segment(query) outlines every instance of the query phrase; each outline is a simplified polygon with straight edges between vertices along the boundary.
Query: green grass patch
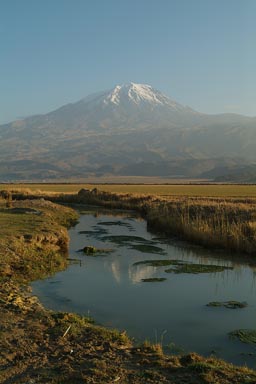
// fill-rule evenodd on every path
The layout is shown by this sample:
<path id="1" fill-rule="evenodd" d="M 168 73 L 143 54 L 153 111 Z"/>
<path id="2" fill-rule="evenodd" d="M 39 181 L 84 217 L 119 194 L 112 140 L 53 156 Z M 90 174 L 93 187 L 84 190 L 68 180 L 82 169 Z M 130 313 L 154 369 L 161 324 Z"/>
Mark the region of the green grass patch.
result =
<path id="1" fill-rule="evenodd" d="M 106 342 L 113 342 L 113 343 L 130 345 L 132 343 L 127 335 L 126 331 L 120 331 L 116 329 L 108 329 L 104 327 L 96 325 L 95 325 L 93 329 L 97 334 L 97 336 L 101 338 Z"/>
<path id="2" fill-rule="evenodd" d="M 81 334 L 87 326 L 94 323 L 94 322 L 90 317 L 82 316 L 79 315 L 74 313 L 60 312 L 56 312 L 52 314 L 52 317 L 55 323 L 55 325 L 52 329 L 52 334 L 57 335 L 64 337 L 68 334 L 74 336 Z"/>
<path id="3" fill-rule="evenodd" d="M 11 275 L 15 279 L 25 281 L 39 279 L 50 275 L 67 267 L 67 262 L 66 255 L 69 240 L 66 228 L 75 223 L 78 217 L 77 213 L 71 209 L 66 207 L 54 204 L 44 200 L 27 200 L 23 201 L 13 201 L 13 208 L 5 208 L 1 207 L 0 214 L 1 237 L 0 238 L 0 274 L 1 278 L 7 278 Z"/>
<path id="4" fill-rule="evenodd" d="M 199 362 L 195 362 L 189 365 L 189 368 L 194 371 L 201 373 L 205 373 L 210 371 L 218 369 L 218 367 L 211 363 L 209 363 L 206 361 L 201 361 Z"/>

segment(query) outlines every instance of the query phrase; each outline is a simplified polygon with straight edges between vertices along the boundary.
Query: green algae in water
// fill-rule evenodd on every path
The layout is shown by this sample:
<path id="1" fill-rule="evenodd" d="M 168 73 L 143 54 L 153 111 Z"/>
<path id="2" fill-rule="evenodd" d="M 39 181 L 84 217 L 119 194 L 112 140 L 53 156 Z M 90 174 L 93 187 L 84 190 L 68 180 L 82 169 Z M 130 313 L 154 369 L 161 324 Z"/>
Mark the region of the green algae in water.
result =
<path id="1" fill-rule="evenodd" d="M 231 301 L 221 302 L 216 301 L 212 302 L 210 302 L 206 305 L 208 306 L 213 307 L 223 307 L 227 308 L 232 309 L 244 308 L 248 306 L 248 303 L 246 302 L 242 302 L 230 300 Z"/>
<path id="2" fill-rule="evenodd" d="M 133 245 L 133 243 L 152 244 L 154 244 L 154 242 L 138 236 L 120 235 L 111 235 L 109 236 L 105 236 L 101 239 L 104 241 L 109 241 L 117 244 L 121 246 L 129 245 Z"/>
<path id="3" fill-rule="evenodd" d="M 146 253 L 161 254 L 166 254 L 166 252 L 161 248 L 153 245 L 143 244 L 133 244 L 132 246 L 131 244 L 131 248 L 140 252 Z"/>
<path id="4" fill-rule="evenodd" d="M 168 279 L 164 278 L 146 278 L 141 280 L 143 282 L 162 282 Z"/>
<path id="5" fill-rule="evenodd" d="M 134 266 L 139 265 L 145 265 L 154 267 L 158 267 L 172 265 L 178 265 L 182 263 L 182 261 L 176 260 L 143 260 L 145 261 L 140 261 L 133 264 Z"/>
<path id="6" fill-rule="evenodd" d="M 109 232 L 106 229 L 102 228 L 98 228 L 94 230 L 87 230 L 79 231 L 79 234 L 84 234 L 88 236 L 91 236 L 95 238 L 98 238 L 107 234 Z"/>
<path id="7" fill-rule="evenodd" d="M 131 230 L 133 229 L 130 223 L 126 223 L 122 221 L 107 221 L 103 222 L 100 222 L 96 225 L 105 226 L 119 226 L 129 228 L 127 229 Z"/>
<path id="8" fill-rule="evenodd" d="M 173 273 L 177 274 L 188 273 L 192 274 L 209 273 L 222 272 L 225 270 L 229 270 L 234 268 L 230 267 L 215 265 L 207 265 L 201 264 L 185 263 L 185 262 L 181 264 L 169 269 L 165 270 L 166 273 Z"/>
<path id="9" fill-rule="evenodd" d="M 56 280 L 58 281 L 50 281 L 49 284 L 60 284 L 61 282 L 61 280 Z"/>
<path id="10" fill-rule="evenodd" d="M 210 302 L 207 304 L 206 305 L 206 306 L 217 307 L 222 307 L 223 306 L 223 302 L 213 301 L 215 302 Z"/>
<path id="11" fill-rule="evenodd" d="M 237 339 L 242 342 L 244 343 L 251 344 L 256 344 L 256 330 L 254 329 L 240 329 L 232 331 L 228 335 L 233 339 Z"/>

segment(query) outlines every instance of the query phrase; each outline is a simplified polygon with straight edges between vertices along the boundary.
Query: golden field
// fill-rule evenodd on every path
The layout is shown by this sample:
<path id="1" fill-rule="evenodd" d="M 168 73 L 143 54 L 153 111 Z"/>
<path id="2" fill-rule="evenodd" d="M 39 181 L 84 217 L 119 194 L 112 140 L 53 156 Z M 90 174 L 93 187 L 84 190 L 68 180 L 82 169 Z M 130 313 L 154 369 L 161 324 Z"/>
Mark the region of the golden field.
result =
<path id="1" fill-rule="evenodd" d="M 155 195 L 168 197 L 169 196 L 210 197 L 220 197 L 224 198 L 229 197 L 240 198 L 256 198 L 256 185 L 216 184 L 160 184 L 81 184 L 68 184 L 70 183 L 56 184 L 49 183 L 33 184 L 0 184 L 0 189 L 19 190 L 35 192 L 54 193 L 77 193 L 81 188 L 90 189 L 96 188 L 99 190 L 114 193 L 145 194 Z"/>

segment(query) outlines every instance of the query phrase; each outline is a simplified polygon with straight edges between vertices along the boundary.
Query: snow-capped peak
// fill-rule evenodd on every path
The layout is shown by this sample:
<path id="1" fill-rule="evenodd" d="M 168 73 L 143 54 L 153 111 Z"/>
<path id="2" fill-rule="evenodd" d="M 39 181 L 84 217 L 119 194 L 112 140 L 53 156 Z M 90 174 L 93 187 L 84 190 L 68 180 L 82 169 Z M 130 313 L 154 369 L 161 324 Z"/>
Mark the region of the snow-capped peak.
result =
<path id="1" fill-rule="evenodd" d="M 118 85 L 114 88 L 105 96 L 104 101 L 105 104 L 111 104 L 118 105 L 124 101 L 132 103 L 137 105 L 142 104 L 160 105 L 167 105 L 173 107 L 171 108 L 179 109 L 180 105 L 166 96 L 160 92 L 154 89 L 149 85 L 143 84 L 139 84 L 131 82 L 131 83 L 120 85 Z"/>
<path id="2" fill-rule="evenodd" d="M 152 88 L 151 86 L 143 84 L 139 84 L 131 83 L 129 86 L 128 90 L 128 94 L 129 98 L 135 102 L 136 104 L 141 101 L 144 101 L 151 102 L 159 104 L 163 104 L 163 101 Z"/>
<path id="3" fill-rule="evenodd" d="M 109 101 L 113 103 L 118 105 L 120 101 L 120 97 L 119 95 L 121 88 L 120 84 L 119 86 L 118 84 L 110 93 L 106 98 L 106 99 L 104 100 Z"/>

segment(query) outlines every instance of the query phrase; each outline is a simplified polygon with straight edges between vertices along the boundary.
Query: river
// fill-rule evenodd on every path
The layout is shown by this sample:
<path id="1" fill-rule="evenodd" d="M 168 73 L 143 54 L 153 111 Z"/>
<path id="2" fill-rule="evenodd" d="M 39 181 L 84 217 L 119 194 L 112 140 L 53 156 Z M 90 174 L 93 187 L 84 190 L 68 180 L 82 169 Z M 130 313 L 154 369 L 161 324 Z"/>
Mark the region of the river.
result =
<path id="1" fill-rule="evenodd" d="M 67 269 L 47 279 L 34 282 L 32 285 L 33 291 L 47 308 L 62 311 L 70 311 L 93 317 L 95 321 L 107 327 L 112 327 L 124 330 L 138 343 L 146 339 L 163 344 L 166 353 L 183 353 L 194 351 L 206 356 L 213 355 L 222 358 L 235 364 L 243 364 L 255 368 L 256 364 L 256 352 L 255 347 L 230 338 L 228 333 L 236 329 L 256 329 L 256 288 L 255 269 L 244 263 L 232 262 L 223 253 L 215 252 L 183 242 L 158 236 L 147 231 L 146 222 L 130 213 L 95 211 L 82 211 L 78 224 L 69 230 L 70 240 L 69 258 L 77 261 L 71 261 Z M 232 300 L 249 303 L 245 308 L 232 309 L 224 307 L 211 307 L 206 304 L 215 301 L 222 302 Z M 179 268 L 191 264 L 213 266 L 214 271 L 206 273 L 189 273 Z M 107 250 L 107 252 L 90 256 L 78 251 L 86 246 L 92 246 Z M 170 266 L 151 266 L 155 261 L 169 260 Z M 154 279 L 166 279 L 161 282 Z M 164 272 L 171 268 L 171 273 Z"/>

